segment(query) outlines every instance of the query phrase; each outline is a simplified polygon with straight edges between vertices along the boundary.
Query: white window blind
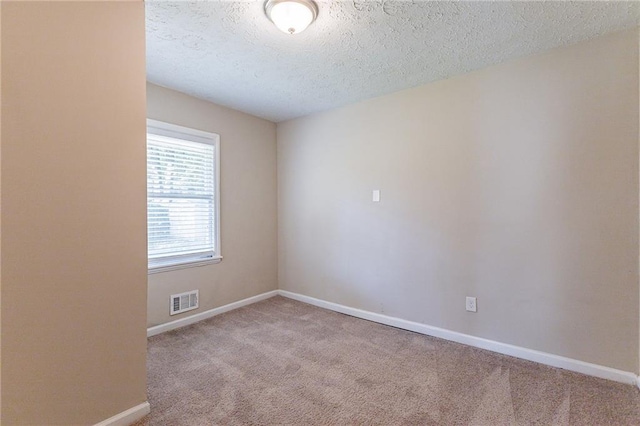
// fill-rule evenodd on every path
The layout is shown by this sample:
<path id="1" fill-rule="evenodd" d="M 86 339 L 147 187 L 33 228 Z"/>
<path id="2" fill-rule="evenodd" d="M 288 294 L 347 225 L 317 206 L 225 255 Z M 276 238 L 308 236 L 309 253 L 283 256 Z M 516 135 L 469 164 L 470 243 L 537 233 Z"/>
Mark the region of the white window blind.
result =
<path id="1" fill-rule="evenodd" d="M 147 136 L 147 182 L 148 222 L 148 261 L 150 269 L 188 263 L 199 262 L 220 258 L 218 231 L 217 162 L 217 140 L 212 143 L 204 143 L 184 139 L 190 135 L 177 132 L 157 131 L 150 127 Z"/>

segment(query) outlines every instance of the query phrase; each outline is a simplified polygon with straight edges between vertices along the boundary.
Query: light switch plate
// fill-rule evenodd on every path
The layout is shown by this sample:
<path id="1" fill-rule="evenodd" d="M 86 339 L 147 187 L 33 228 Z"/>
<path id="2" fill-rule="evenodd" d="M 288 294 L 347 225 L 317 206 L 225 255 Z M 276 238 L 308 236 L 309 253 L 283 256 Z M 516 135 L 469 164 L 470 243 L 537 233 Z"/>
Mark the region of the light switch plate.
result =
<path id="1" fill-rule="evenodd" d="M 372 201 L 375 202 L 380 202 L 380 190 L 373 190 L 372 197 Z"/>

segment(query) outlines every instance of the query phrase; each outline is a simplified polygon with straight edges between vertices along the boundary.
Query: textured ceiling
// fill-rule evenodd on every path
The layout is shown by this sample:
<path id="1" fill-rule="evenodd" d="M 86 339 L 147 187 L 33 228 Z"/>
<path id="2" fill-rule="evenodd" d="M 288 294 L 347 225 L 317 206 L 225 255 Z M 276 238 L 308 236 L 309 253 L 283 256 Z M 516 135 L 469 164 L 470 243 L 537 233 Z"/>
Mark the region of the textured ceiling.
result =
<path id="1" fill-rule="evenodd" d="M 441 2 L 372 0 L 366 1 L 318 1 L 319 17 L 305 32 L 292 36 L 281 32 L 264 16 L 264 1 L 221 1 L 177 2 L 146 0 L 147 48 L 147 74 L 151 82 L 277 122 L 340 106 L 456 75 L 555 47 L 573 43 L 600 35 L 637 26 L 640 15 L 640 2 Z"/>

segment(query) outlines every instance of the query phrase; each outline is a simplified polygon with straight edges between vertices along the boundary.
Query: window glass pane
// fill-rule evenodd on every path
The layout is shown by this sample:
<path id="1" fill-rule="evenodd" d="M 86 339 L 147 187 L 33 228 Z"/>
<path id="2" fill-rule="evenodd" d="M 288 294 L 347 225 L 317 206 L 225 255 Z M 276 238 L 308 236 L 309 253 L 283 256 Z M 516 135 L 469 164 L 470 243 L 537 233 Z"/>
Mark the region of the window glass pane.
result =
<path id="1" fill-rule="evenodd" d="M 201 260 L 213 257 L 217 249 L 216 245 L 215 164 L 215 145 L 181 140 L 158 135 L 148 134 L 147 145 L 148 221 L 148 254 L 150 267 Z"/>

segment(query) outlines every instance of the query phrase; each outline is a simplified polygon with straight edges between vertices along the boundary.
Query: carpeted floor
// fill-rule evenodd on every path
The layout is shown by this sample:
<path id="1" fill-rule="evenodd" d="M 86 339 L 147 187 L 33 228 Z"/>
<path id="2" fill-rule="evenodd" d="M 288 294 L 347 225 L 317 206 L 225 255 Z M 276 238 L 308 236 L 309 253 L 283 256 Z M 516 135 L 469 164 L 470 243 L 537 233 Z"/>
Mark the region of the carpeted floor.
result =
<path id="1" fill-rule="evenodd" d="M 152 412 L 135 425 L 355 425 L 640 425 L 640 393 L 636 387 L 593 378 L 365 321 L 280 297 L 271 299 L 209 319 L 194 325 L 150 338 L 148 348 L 148 394 Z"/>

